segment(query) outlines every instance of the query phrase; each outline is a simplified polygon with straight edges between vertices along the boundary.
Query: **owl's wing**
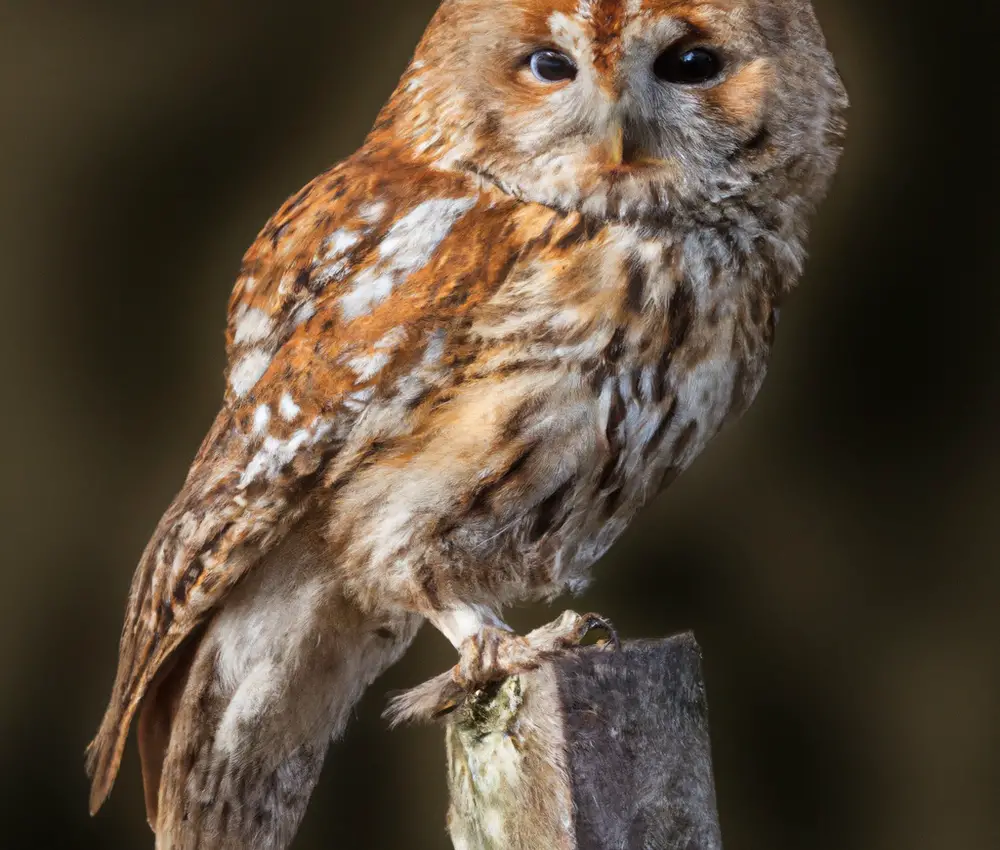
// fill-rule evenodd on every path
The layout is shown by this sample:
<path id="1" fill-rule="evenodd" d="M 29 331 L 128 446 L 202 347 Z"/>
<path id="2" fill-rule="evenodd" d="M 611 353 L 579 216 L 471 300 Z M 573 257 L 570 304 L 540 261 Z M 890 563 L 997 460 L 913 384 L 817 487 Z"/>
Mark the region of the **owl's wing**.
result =
<path id="1" fill-rule="evenodd" d="M 87 756 L 93 782 L 90 808 L 100 808 L 115 778 L 131 721 L 152 680 L 168 658 L 221 601 L 232 586 L 302 518 L 322 484 L 332 486 L 363 458 L 370 436 L 358 437 L 358 425 L 374 400 L 411 395 L 414 407 L 425 383 L 437 380 L 450 369 L 443 348 L 446 329 L 461 326 L 461 316 L 505 277 L 511 267 L 512 239 L 503 230 L 509 211 L 488 202 L 462 177 L 355 159 L 328 172 L 286 203 L 248 252 L 230 304 L 226 402 L 195 459 L 186 482 L 151 538 L 134 576 L 121 643 L 118 674 L 108 711 Z M 381 427 L 406 428 L 406 403 L 397 418 Z"/>

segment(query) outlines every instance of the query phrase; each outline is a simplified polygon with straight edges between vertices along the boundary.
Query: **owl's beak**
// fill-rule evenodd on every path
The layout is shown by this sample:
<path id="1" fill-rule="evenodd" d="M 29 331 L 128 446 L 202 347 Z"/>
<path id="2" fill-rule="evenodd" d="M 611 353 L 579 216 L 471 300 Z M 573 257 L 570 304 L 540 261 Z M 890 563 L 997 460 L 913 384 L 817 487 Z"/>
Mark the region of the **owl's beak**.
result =
<path id="1" fill-rule="evenodd" d="M 604 162 L 611 169 L 633 170 L 659 167 L 667 164 L 665 160 L 657 159 L 650 156 L 643 150 L 634 131 L 630 132 L 625 123 L 619 119 L 615 119 L 610 126 L 601 154 Z"/>
<path id="2" fill-rule="evenodd" d="M 612 125 L 607 142 L 608 156 L 608 162 L 610 166 L 618 168 L 623 164 L 625 151 L 625 130 L 621 121 L 615 120 Z"/>

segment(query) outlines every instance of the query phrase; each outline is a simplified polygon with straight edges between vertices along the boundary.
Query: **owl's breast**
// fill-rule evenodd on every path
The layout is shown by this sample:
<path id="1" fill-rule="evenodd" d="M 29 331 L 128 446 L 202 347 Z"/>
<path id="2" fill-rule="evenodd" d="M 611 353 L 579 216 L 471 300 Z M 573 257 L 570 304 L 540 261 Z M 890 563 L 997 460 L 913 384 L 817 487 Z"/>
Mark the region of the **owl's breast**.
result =
<path id="1" fill-rule="evenodd" d="M 336 493 L 337 527 L 384 596 L 388 575 L 403 585 L 416 581 L 466 600 L 507 603 L 548 596 L 584 585 L 591 566 L 624 531 L 637 512 L 693 461 L 719 429 L 748 406 L 763 380 L 770 343 L 771 302 L 738 261 L 691 250 L 695 242 L 640 237 L 622 226 L 577 239 L 535 240 L 499 286 L 477 304 L 460 327 L 444 335 L 432 374 L 421 379 L 431 387 L 416 407 L 373 409 L 367 423 L 412 419 L 410 427 L 362 458 Z"/>
<path id="2" fill-rule="evenodd" d="M 708 253 L 700 243 L 667 244 L 624 238 L 610 257 L 621 262 L 622 273 L 614 285 L 622 293 L 611 344 L 587 376 L 593 391 L 594 428 L 598 435 L 592 469 L 581 470 L 579 522 L 567 524 L 558 547 L 558 581 L 571 585 L 585 582 L 589 567 L 612 545 L 639 511 L 686 469 L 725 425 L 739 417 L 755 399 L 764 379 L 773 336 L 776 307 L 766 281 L 755 277 L 750 263 L 742 265 L 737 256 Z"/>

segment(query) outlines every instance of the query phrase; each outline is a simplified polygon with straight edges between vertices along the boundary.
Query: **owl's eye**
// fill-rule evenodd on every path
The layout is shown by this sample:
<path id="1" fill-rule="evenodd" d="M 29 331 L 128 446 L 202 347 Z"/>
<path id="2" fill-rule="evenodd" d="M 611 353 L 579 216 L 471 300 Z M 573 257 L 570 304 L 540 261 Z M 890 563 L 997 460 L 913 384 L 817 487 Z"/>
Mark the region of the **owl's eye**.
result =
<path id="1" fill-rule="evenodd" d="M 557 82 L 576 79 L 577 68 L 571 59 L 566 55 L 553 50 L 539 50 L 530 57 L 530 67 L 535 77 L 539 80 L 545 82 Z"/>
<path id="2" fill-rule="evenodd" d="M 654 64 L 654 72 L 659 79 L 671 83 L 690 85 L 705 83 L 719 76 L 723 68 L 723 63 L 718 54 L 707 48 L 670 48 L 659 56 Z"/>

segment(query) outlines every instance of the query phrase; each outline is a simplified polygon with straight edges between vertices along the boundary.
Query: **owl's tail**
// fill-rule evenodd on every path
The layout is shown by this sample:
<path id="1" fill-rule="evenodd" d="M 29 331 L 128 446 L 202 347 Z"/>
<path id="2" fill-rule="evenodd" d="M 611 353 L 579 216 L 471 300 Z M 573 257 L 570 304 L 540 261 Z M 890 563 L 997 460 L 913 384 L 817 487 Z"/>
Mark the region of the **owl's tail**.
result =
<path id="1" fill-rule="evenodd" d="M 115 779 L 124 748 L 126 734 L 119 734 L 118 729 L 123 726 L 127 729 L 128 724 L 123 722 L 123 713 L 116 705 L 112 704 L 107 709 L 97 734 L 86 750 L 86 771 L 92 782 L 89 804 L 90 815 L 96 814 L 108 796 Z"/>
<path id="2" fill-rule="evenodd" d="M 140 677 L 134 684 L 129 694 L 126 685 L 131 668 L 129 654 L 123 651 L 116 683 L 109 703 L 96 736 L 86 749 L 86 771 L 92 782 L 89 802 L 90 814 L 96 814 L 109 796 L 118 772 L 132 722 L 139 707 L 154 700 L 155 691 L 186 674 L 194 649 L 197 645 L 197 634 L 188 640 L 180 652 L 173 651 L 184 636 L 172 636 L 160 647 L 168 660 L 150 687 L 148 677 Z"/>
<path id="3" fill-rule="evenodd" d="M 148 549 L 133 579 L 133 592 L 126 617 L 126 626 L 122 634 L 117 675 L 111 697 L 96 736 L 86 749 L 86 771 L 92 782 L 89 805 L 91 815 L 96 814 L 109 795 L 117 775 L 131 724 L 149 683 L 148 664 L 137 664 L 138 647 L 129 626 L 137 617 L 135 586 L 147 572 L 144 568 L 149 554 Z M 172 634 L 162 645 L 163 657 L 167 658 L 180 639 Z M 148 652 L 144 655 L 148 661 Z"/>

